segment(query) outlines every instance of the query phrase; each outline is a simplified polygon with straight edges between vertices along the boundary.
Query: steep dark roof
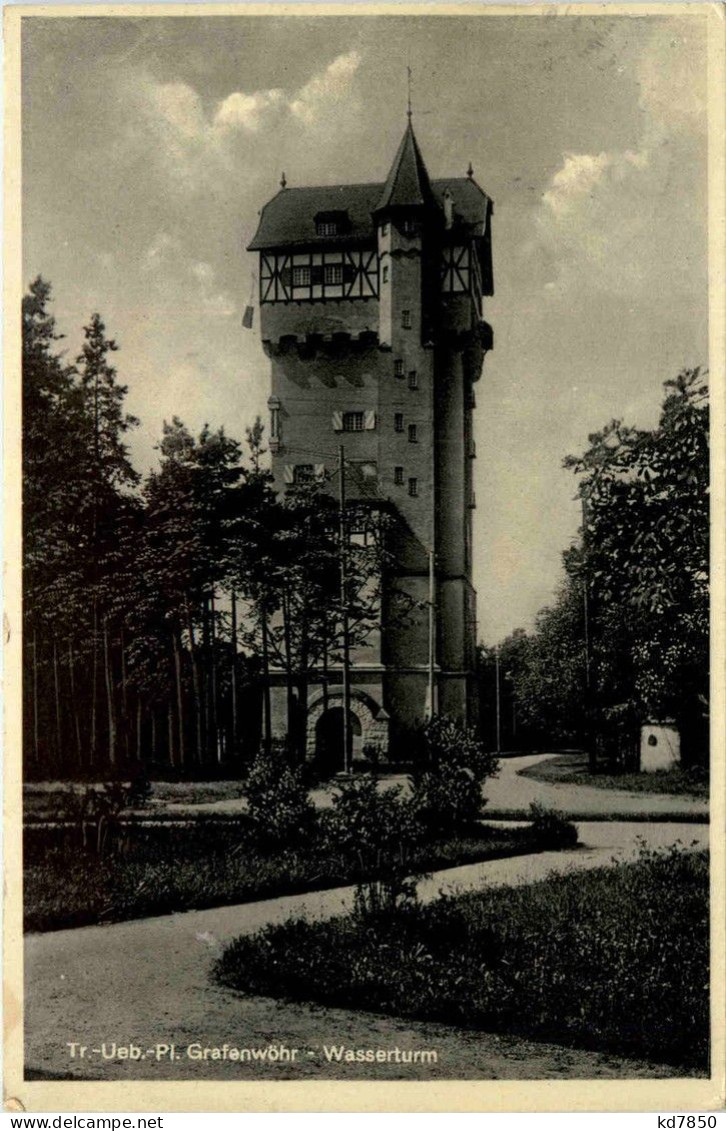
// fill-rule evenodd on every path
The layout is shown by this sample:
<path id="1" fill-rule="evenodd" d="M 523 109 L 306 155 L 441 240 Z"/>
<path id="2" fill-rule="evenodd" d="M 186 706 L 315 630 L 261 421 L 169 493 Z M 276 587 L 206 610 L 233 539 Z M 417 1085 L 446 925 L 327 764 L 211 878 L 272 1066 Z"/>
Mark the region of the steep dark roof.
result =
<path id="1" fill-rule="evenodd" d="M 375 243 L 375 227 L 373 216 L 387 186 L 379 183 L 291 188 L 282 189 L 262 209 L 257 231 L 248 247 L 249 251 L 288 247 L 334 246 Z M 449 189 L 454 199 L 454 233 L 459 230 L 470 236 L 484 236 L 490 199 L 472 178 L 438 179 L 430 183 L 434 199 L 441 207 L 445 189 Z M 350 222 L 349 231 L 338 236 L 318 236 L 314 218 L 320 212 L 346 211 Z"/>
<path id="2" fill-rule="evenodd" d="M 409 121 L 376 208 L 377 212 L 405 207 L 434 207 L 434 200 L 428 174 L 409 118 Z"/>

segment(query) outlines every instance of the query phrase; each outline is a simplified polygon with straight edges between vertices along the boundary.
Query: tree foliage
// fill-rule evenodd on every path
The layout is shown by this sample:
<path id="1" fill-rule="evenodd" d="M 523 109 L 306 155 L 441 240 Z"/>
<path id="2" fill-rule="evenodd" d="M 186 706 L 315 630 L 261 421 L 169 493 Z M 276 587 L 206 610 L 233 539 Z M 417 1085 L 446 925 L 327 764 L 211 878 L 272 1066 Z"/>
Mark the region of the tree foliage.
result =
<path id="1" fill-rule="evenodd" d="M 300 761 L 304 756 L 309 685 L 340 660 L 343 607 L 347 607 L 351 647 L 364 641 L 378 625 L 385 518 L 353 504 L 347 509 L 348 528 L 364 535 L 344 540 L 349 582 L 343 595 L 340 580 L 341 539 L 338 506 L 324 483 L 303 484 L 278 499 L 264 464 L 264 433 L 259 419 L 246 431 L 247 449 L 220 429 L 205 426 L 195 436 L 177 416 L 163 425 L 158 466 L 141 482 L 130 461 L 126 441 L 137 420 L 126 411 L 127 386 L 120 382 L 113 360 L 119 348 L 97 312 L 90 317 L 75 364 L 65 361 L 50 306 L 51 286 L 38 277 L 23 300 L 25 712 L 29 772 L 90 774 L 159 765 L 177 773 L 217 772 L 223 764 L 244 770 L 260 742 L 260 707 L 264 706 L 264 747 L 270 752 L 270 686 L 275 668 L 287 690 L 289 747 Z"/>
<path id="2" fill-rule="evenodd" d="M 615 419 L 591 437 L 582 455 L 566 457 L 565 466 L 578 476 L 584 521 L 579 541 L 564 553 L 565 579 L 554 605 L 539 613 L 533 633 L 516 633 L 499 648 L 505 705 L 502 714 L 509 739 L 534 745 L 605 742 L 610 731 L 634 732 L 646 718 L 674 718 L 681 730 L 684 757 L 692 760 L 705 757 L 707 738 L 708 668 L 709 438 L 708 390 L 705 372 L 692 368 L 665 382 L 665 395 L 657 427 L 639 430 Z M 492 684 L 493 650 L 481 654 L 482 674 L 488 689 Z M 510 707 L 519 721 L 519 734 L 511 736 Z"/>

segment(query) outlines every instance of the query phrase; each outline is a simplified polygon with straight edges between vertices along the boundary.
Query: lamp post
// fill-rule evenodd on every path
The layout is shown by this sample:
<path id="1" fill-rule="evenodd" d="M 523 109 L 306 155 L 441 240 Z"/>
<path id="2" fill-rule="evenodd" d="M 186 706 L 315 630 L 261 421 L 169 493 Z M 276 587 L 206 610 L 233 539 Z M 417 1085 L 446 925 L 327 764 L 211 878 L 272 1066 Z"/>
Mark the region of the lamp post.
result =
<path id="1" fill-rule="evenodd" d="M 597 755 L 594 730 L 592 726 L 591 667 L 590 642 L 590 626 L 588 585 L 585 564 L 585 543 L 588 517 L 587 512 L 587 497 L 582 494 L 581 499 L 583 537 L 582 538 L 583 556 L 582 582 L 583 620 L 584 665 L 584 683 L 585 727 L 587 747 L 589 772 L 594 773 L 597 769 Z"/>
<path id="2" fill-rule="evenodd" d="M 342 444 L 339 449 L 340 492 L 339 499 L 340 583 L 342 630 L 342 680 L 343 702 L 343 773 L 350 773 L 351 769 L 350 687 L 350 656 L 348 612 L 347 571 L 347 529 L 345 509 L 346 505 L 344 448 Z"/>
<path id="3" fill-rule="evenodd" d="M 501 754 L 501 714 L 500 691 L 500 673 L 499 650 L 499 644 L 495 645 L 495 675 L 496 697 L 496 750 L 497 754 Z"/>

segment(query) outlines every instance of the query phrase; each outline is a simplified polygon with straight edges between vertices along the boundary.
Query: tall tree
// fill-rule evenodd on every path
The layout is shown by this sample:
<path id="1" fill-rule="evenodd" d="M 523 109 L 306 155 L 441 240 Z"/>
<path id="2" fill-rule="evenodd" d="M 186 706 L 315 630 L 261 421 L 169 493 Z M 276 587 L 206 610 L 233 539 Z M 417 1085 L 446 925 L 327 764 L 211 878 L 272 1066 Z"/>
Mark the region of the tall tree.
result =
<path id="1" fill-rule="evenodd" d="M 584 577 L 590 594 L 596 640 L 610 640 L 617 623 L 623 644 L 619 651 L 632 671 L 632 696 L 635 709 L 658 716 L 673 715 L 680 725 L 686 757 L 696 757 L 704 751 L 708 695 L 709 413 L 706 374 L 698 368 L 684 371 L 664 385 L 666 392 L 658 426 L 650 431 L 628 427 L 617 419 L 590 438 L 590 447 L 580 456 L 568 457 L 565 464 L 581 477 L 580 490 L 585 506 L 582 558 L 573 571 Z"/>
<path id="2" fill-rule="evenodd" d="M 57 761 L 61 759 L 57 705 L 62 688 L 56 642 L 75 630 L 82 562 L 78 542 L 78 504 L 83 490 L 77 460 L 82 432 L 82 408 L 74 367 L 65 360 L 57 344 L 63 339 L 50 312 L 51 286 L 40 276 L 34 280 L 22 302 L 22 333 L 23 421 L 22 444 L 23 474 L 23 569 L 26 684 L 29 693 L 26 700 L 33 737 L 26 748 L 34 754 L 38 772 L 54 752 Z M 48 704 L 56 699 L 55 726 L 48 714 Z"/>
<path id="3" fill-rule="evenodd" d="M 210 633 L 211 597 L 227 574 L 227 526 L 235 485 L 241 476 L 239 443 L 227 437 L 223 430 L 213 432 L 206 426 L 196 439 L 177 417 L 165 426 L 160 448 L 160 468 L 149 476 L 144 488 L 146 522 L 141 555 L 149 596 L 163 613 L 172 644 L 176 689 L 177 723 L 180 736 L 184 735 L 183 702 L 184 671 L 188 668 L 193 693 L 193 748 L 195 760 L 201 763 L 216 755 L 218 744 L 213 706 L 210 696 L 204 693 L 208 682 L 211 687 L 217 629 Z M 221 613 L 215 610 L 215 624 L 221 621 Z"/>
<path id="4" fill-rule="evenodd" d="M 105 336 L 105 326 L 99 314 L 94 313 L 84 331 L 84 345 L 77 359 L 80 392 L 83 404 L 84 438 L 79 461 L 85 475 L 86 490 L 81 513 L 83 525 L 92 613 L 91 636 L 91 702 L 90 757 L 93 762 L 98 758 L 99 731 L 98 708 L 100 627 L 103 622 L 103 658 L 107 721 L 106 734 L 109 760 L 113 766 L 117 760 L 115 690 L 113 667 L 113 644 L 108 635 L 114 631 L 107 619 L 107 609 L 113 602 L 118 583 L 111 567 L 117 542 L 123 492 L 137 485 L 139 478 L 131 464 L 123 437 L 139 421 L 123 410 L 128 387 L 118 383 L 116 369 L 110 363 L 110 355 L 118 350 L 117 342 Z"/>

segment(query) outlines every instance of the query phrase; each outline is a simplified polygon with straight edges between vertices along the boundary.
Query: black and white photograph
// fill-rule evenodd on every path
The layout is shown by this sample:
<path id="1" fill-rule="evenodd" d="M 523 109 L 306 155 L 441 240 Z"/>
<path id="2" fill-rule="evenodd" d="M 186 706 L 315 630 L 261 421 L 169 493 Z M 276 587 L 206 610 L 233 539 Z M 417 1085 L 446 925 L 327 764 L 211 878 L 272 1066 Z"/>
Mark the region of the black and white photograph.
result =
<path id="1" fill-rule="evenodd" d="M 710 582 L 712 475 L 709 410 L 724 359 L 713 355 L 713 253 L 709 277 L 709 42 L 724 26 L 713 4 L 540 9 L 297 5 L 224 9 L 16 8 L 20 113 L 18 293 L 5 318 L 17 324 L 22 482 L 22 618 L 14 624 L 20 690 L 10 798 L 22 796 L 22 1012 L 5 1014 L 23 1055 L 15 1095 L 53 1095 L 56 1110 L 82 1110 L 80 1084 L 106 1084 L 130 1111 L 136 1087 L 152 1082 L 205 1084 L 208 1110 L 233 1108 L 238 1085 L 362 1084 L 571 1081 L 609 1086 L 614 1111 L 636 1082 L 710 1082 L 722 1075 L 722 1030 L 714 1045 L 711 832 L 723 849 L 708 797 L 724 737 L 712 740 Z"/>

